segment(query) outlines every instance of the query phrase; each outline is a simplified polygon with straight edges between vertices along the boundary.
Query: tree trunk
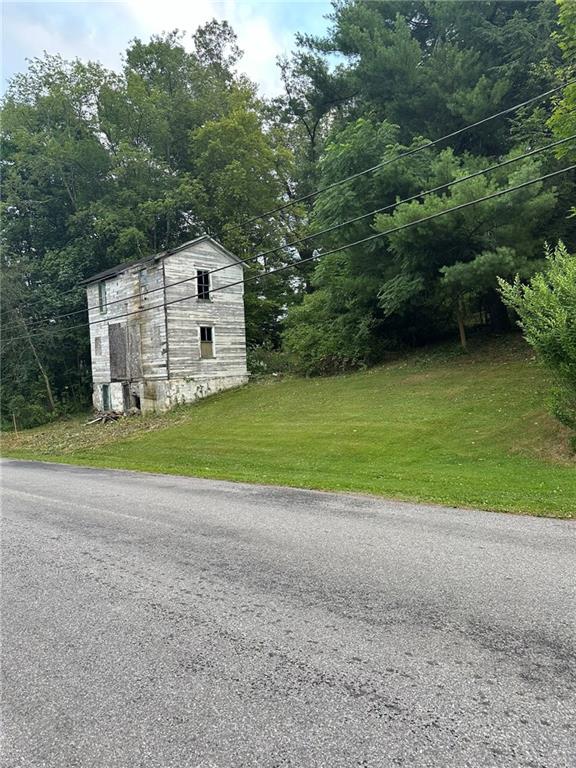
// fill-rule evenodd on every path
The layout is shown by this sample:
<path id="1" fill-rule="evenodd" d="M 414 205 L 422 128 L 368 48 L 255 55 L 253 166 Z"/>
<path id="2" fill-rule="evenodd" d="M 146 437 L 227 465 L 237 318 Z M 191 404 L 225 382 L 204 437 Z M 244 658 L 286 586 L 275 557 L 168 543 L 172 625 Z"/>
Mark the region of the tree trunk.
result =
<path id="1" fill-rule="evenodd" d="M 508 313 L 504 304 L 498 292 L 494 290 L 490 292 L 486 299 L 487 310 L 490 320 L 490 328 L 493 333 L 504 333 L 510 330 L 510 321 Z"/>
<path id="2" fill-rule="evenodd" d="M 49 410 L 53 412 L 56 408 L 56 405 L 48 375 L 40 359 L 25 321 L 21 315 L 20 317 L 24 330 L 35 360 L 37 364 L 42 377 L 44 381 L 49 405 Z"/>
<path id="3" fill-rule="evenodd" d="M 457 320 L 461 345 L 463 350 L 467 352 L 467 342 L 466 331 L 464 321 L 464 315 L 462 303 L 463 302 L 459 301 L 457 307 Z"/>

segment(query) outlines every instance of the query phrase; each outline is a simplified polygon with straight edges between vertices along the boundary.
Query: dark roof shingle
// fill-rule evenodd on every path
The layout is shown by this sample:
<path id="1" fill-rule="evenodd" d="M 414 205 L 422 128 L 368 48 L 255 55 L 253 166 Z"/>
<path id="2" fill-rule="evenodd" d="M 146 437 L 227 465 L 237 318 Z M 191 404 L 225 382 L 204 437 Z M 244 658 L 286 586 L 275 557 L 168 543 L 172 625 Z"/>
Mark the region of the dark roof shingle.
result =
<path id="1" fill-rule="evenodd" d="M 87 278 L 80 282 L 85 285 L 113 277 L 131 268 L 146 265 L 179 251 L 204 240 L 209 240 L 238 262 L 243 263 L 237 257 L 225 248 L 213 238 L 208 235 L 202 235 L 175 248 L 145 257 L 139 260 L 125 262 L 109 268 Z"/>

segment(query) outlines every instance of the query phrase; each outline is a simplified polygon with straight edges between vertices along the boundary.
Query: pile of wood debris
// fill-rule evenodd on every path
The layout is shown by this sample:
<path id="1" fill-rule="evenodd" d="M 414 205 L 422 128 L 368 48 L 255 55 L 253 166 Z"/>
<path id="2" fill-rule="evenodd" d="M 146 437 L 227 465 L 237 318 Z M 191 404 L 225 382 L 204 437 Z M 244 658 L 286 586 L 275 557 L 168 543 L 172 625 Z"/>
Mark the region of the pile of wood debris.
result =
<path id="1" fill-rule="evenodd" d="M 104 424 L 110 422 L 117 421 L 121 418 L 123 414 L 113 411 L 100 411 L 95 414 L 95 417 L 87 422 L 87 425 L 98 423 Z"/>

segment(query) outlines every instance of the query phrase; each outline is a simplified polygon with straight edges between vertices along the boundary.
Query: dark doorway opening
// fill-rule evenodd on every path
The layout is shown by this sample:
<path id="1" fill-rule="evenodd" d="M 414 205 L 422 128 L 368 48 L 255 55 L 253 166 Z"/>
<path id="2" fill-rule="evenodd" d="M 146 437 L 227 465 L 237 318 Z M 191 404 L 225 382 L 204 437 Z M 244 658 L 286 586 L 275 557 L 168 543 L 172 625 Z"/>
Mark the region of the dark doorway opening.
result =
<path id="1" fill-rule="evenodd" d="M 136 386 L 132 388 L 130 393 L 131 399 L 131 407 L 137 409 L 139 412 L 141 409 L 141 400 Z"/>
<path id="2" fill-rule="evenodd" d="M 123 404 L 123 409 L 125 413 L 129 411 L 131 407 L 131 395 L 129 383 L 125 382 L 122 384 Z"/>
<path id="3" fill-rule="evenodd" d="M 102 384 L 102 405 L 103 411 L 108 411 L 111 409 L 110 396 L 110 384 Z"/>

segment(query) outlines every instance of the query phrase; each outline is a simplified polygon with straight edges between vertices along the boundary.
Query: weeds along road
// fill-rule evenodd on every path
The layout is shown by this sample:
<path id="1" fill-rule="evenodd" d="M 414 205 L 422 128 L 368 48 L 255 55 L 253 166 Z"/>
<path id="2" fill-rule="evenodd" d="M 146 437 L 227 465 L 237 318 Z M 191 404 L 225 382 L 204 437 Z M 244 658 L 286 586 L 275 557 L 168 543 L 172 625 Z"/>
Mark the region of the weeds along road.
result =
<path id="1" fill-rule="evenodd" d="M 14 461 L 2 462 L 3 507 L 2 586 L 4 765 L 13 768 L 47 767 L 232 768 L 237 766 L 368 767 L 574 766 L 576 677 L 574 649 L 576 530 L 570 522 L 422 506 L 360 497 Z"/>

